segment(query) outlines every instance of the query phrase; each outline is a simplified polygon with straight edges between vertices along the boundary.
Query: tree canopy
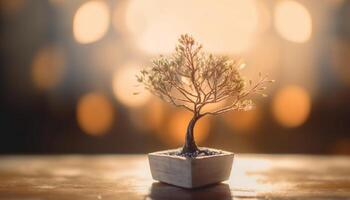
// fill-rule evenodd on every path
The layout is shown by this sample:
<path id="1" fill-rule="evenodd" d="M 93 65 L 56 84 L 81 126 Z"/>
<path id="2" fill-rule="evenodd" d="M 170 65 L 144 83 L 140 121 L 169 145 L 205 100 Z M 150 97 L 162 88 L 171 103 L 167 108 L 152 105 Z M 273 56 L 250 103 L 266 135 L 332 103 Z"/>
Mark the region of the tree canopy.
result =
<path id="1" fill-rule="evenodd" d="M 259 79 L 255 84 L 250 80 L 245 82 L 240 73 L 240 69 L 246 65 L 239 60 L 235 60 L 225 56 L 219 56 L 204 52 L 201 44 L 197 43 L 192 36 L 186 34 L 180 36 L 174 53 L 168 56 L 162 56 L 152 61 L 152 65 L 142 70 L 137 77 L 138 81 L 144 85 L 147 90 L 164 100 L 178 107 L 182 107 L 193 113 L 199 118 L 209 114 L 214 115 L 224 113 L 235 110 L 250 110 L 253 106 L 253 102 L 247 97 L 252 94 L 259 94 L 266 96 L 263 92 L 266 88 L 266 84 L 274 81 L 268 79 L 267 75 L 262 76 L 259 72 Z M 220 103 L 220 106 L 211 111 L 205 111 L 205 106 Z"/>

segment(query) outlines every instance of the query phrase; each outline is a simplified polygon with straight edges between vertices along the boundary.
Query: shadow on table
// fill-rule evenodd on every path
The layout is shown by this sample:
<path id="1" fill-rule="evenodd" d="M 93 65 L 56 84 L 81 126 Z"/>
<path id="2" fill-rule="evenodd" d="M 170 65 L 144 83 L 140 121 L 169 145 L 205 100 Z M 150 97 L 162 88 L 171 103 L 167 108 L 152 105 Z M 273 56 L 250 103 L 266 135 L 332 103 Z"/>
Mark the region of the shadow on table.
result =
<path id="1" fill-rule="evenodd" d="M 196 189 L 185 189 L 166 184 L 157 182 L 152 184 L 150 192 L 146 199 L 159 200 L 167 199 L 170 200 L 175 200 L 179 199 L 188 200 L 198 199 L 203 200 L 210 200 L 214 199 L 219 200 L 230 200 L 231 198 L 231 194 L 230 189 L 228 184 L 223 184 L 223 183 L 210 186 Z"/>

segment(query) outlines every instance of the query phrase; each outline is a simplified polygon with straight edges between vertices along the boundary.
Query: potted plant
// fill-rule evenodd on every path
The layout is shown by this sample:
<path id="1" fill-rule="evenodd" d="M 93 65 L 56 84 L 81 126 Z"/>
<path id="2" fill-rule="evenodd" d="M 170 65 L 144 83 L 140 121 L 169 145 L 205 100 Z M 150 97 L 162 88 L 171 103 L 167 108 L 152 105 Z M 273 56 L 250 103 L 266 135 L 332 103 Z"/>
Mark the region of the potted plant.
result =
<path id="1" fill-rule="evenodd" d="M 169 56 L 161 56 L 153 61 L 151 66 L 142 70 L 137 76 L 138 82 L 142 83 L 146 89 L 163 100 L 173 105 L 187 110 L 194 114 L 188 125 L 183 148 L 151 153 L 148 155 L 152 177 L 156 180 L 170 184 L 186 188 L 194 188 L 220 182 L 228 179 L 231 171 L 234 154 L 230 152 L 220 150 L 205 148 L 199 148 L 196 144 L 194 130 L 197 121 L 208 115 L 217 115 L 232 111 L 242 110 L 243 111 L 252 109 L 253 105 L 252 101 L 246 98 L 253 94 L 259 94 L 267 96 L 261 92 L 266 89 L 266 84 L 274 81 L 268 80 L 267 76 L 263 76 L 259 72 L 259 80 L 254 84 L 250 80 L 247 84 L 240 74 L 240 70 L 245 64 L 240 61 L 231 59 L 224 56 L 217 56 L 203 52 L 202 45 L 198 44 L 192 37 L 186 34 L 180 36 L 174 53 Z M 208 110 L 211 105 L 216 105 L 214 109 Z"/>

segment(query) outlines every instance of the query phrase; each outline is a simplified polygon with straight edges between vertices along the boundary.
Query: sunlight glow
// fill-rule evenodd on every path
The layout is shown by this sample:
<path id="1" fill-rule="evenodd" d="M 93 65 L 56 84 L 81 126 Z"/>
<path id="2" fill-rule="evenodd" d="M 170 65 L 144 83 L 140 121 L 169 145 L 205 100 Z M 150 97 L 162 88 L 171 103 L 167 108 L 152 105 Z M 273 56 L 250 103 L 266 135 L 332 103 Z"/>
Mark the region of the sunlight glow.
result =
<path id="1" fill-rule="evenodd" d="M 275 12 L 274 20 L 277 31 L 284 39 L 294 42 L 301 43 L 305 42 L 310 39 L 312 30 L 312 20 L 310 14 L 306 8 L 301 4 L 295 1 L 289 0 L 282 0 L 284 1 L 279 1 L 276 7 Z"/>
<path id="2" fill-rule="evenodd" d="M 291 85 L 284 88 L 277 93 L 273 101 L 273 113 L 277 121 L 282 125 L 288 127 L 296 127 L 302 125 L 307 119 L 309 115 L 311 107 L 311 101 L 310 96 L 306 90 L 298 86 Z"/>
<path id="3" fill-rule="evenodd" d="M 31 71 L 32 79 L 33 83 L 35 87 L 41 90 L 47 90 L 52 89 L 58 85 L 62 81 L 65 69 L 65 60 L 64 56 L 63 51 L 60 47 L 52 45 L 41 48 L 33 59 Z"/>
<path id="4" fill-rule="evenodd" d="M 261 119 L 261 111 L 257 108 L 251 109 L 253 110 L 242 112 L 237 111 L 235 112 L 231 112 L 229 113 L 224 116 L 224 121 L 228 126 L 234 130 L 233 133 L 242 133 L 246 131 L 253 130 L 257 127 Z"/>
<path id="5" fill-rule="evenodd" d="M 180 111 L 176 111 L 172 113 L 166 128 L 163 132 L 164 133 L 160 133 L 162 137 L 164 140 L 163 141 L 170 145 L 175 146 L 183 145 L 185 141 L 185 137 L 187 126 L 191 119 L 193 114 L 187 111 L 181 110 Z M 194 136 L 197 144 L 199 144 L 199 145 L 206 140 L 209 135 L 210 127 L 210 118 L 208 117 L 203 117 L 203 118 L 199 120 L 195 126 L 194 131 Z"/>
<path id="6" fill-rule="evenodd" d="M 139 72 L 140 71 L 136 64 L 127 64 L 121 68 L 116 71 L 114 75 L 112 84 L 113 86 L 113 91 L 115 95 L 119 102 L 120 102 L 124 105 L 130 107 L 137 107 L 145 105 L 150 99 L 150 93 L 144 89 L 142 85 L 140 85 L 137 81 L 136 76 Z M 139 93 L 137 95 L 133 94 L 135 93 Z"/>
<path id="7" fill-rule="evenodd" d="M 130 119 L 137 129 L 138 128 L 140 133 L 144 133 L 148 131 L 151 133 L 155 134 L 161 131 L 162 126 L 163 127 L 164 123 L 163 123 L 166 116 L 165 104 L 163 101 L 162 103 L 160 99 L 153 98 L 146 106 L 138 109 L 134 109 L 130 110 Z"/>
<path id="8" fill-rule="evenodd" d="M 73 31 L 75 39 L 80 43 L 85 44 L 94 42 L 100 39 L 104 36 L 108 29 L 110 21 L 110 15 L 109 10 L 105 2 L 101 1 L 88 1 L 78 8 L 74 17 L 73 24 Z"/>
<path id="9" fill-rule="evenodd" d="M 204 45 L 206 49 L 215 53 L 240 53 L 248 50 L 254 41 L 258 26 L 258 15 L 257 6 L 255 0 L 238 0 L 234 1 L 228 0 L 224 0 L 219 3 L 209 0 L 193 0 L 189 1 L 183 0 L 174 1 L 170 0 L 155 0 L 143 1 L 131 0 L 127 6 L 125 19 L 126 26 L 135 39 L 137 44 L 141 49 L 153 54 L 160 53 L 168 53 L 174 49 L 174 45 L 179 35 L 185 33 L 191 34 L 199 40 Z"/>
<path id="10" fill-rule="evenodd" d="M 267 182 L 263 182 L 261 177 L 258 172 L 262 172 L 270 169 L 273 164 L 273 160 L 270 160 L 262 158 L 240 158 L 238 155 L 235 160 L 229 181 L 231 187 L 237 188 L 237 195 L 244 194 L 244 196 L 248 196 L 255 197 L 258 193 L 263 191 L 268 192 L 277 190 L 282 185 L 274 185 Z"/>
<path id="11" fill-rule="evenodd" d="M 108 98 L 102 94 L 93 92 L 83 95 L 79 100 L 77 106 L 77 119 L 79 127 L 87 134 L 96 136 L 105 134 L 112 126 L 115 116 L 114 109 L 112 104 Z"/>
<path id="12" fill-rule="evenodd" d="M 118 41 L 114 40 L 106 39 L 102 44 L 102 42 L 98 45 L 95 47 L 90 50 L 92 50 L 90 59 L 89 59 L 92 63 L 94 65 L 100 70 L 106 71 L 109 73 L 114 71 L 115 70 L 115 66 L 119 64 L 122 59 L 123 61 L 123 57 L 126 57 L 125 52 Z"/>

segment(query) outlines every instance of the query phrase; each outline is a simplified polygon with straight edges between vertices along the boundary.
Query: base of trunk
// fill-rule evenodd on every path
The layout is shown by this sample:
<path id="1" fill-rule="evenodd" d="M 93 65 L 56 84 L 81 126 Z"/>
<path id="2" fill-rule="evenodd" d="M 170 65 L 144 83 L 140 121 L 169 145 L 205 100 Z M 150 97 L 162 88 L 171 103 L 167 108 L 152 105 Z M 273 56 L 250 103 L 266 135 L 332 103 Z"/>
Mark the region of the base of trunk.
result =
<path id="1" fill-rule="evenodd" d="M 219 151 L 222 153 L 208 156 L 188 157 L 169 155 L 169 152 L 173 152 L 176 150 L 161 151 L 148 154 L 151 172 L 153 179 L 166 183 L 185 188 L 195 188 L 217 183 L 227 180 L 230 176 L 234 154 L 230 152 L 212 149 L 214 151 Z"/>
<path id="2" fill-rule="evenodd" d="M 185 155 L 188 155 L 193 154 L 199 151 L 199 150 L 195 143 L 190 143 L 192 144 L 185 145 L 182 149 L 181 153 Z M 191 155 L 190 157 L 192 157 Z"/>

